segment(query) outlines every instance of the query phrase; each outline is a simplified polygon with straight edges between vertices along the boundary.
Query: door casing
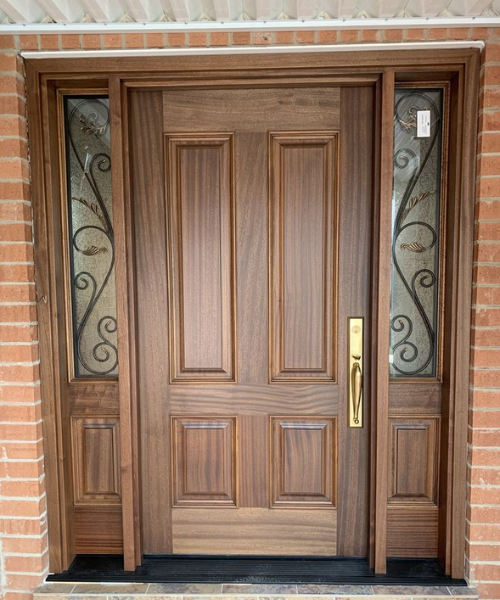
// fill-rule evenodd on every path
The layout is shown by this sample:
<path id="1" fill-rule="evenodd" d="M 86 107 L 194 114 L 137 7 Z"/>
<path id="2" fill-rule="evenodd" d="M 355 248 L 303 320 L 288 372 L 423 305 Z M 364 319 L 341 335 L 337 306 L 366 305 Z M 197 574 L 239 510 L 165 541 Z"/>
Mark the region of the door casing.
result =
<path id="1" fill-rule="evenodd" d="M 386 358 L 389 354 L 389 301 L 393 148 L 393 95 L 396 82 L 449 82 L 451 91 L 449 156 L 448 217 L 444 343 L 447 349 L 442 368 L 444 434 L 441 439 L 440 495 L 442 503 L 439 536 L 439 558 L 447 574 L 459 579 L 464 574 L 466 468 L 470 311 L 471 304 L 474 183 L 479 50 L 435 50 L 252 55 L 149 57 L 100 58 L 89 61 L 85 57 L 70 59 L 26 59 L 35 235 L 35 262 L 37 273 L 37 298 L 46 297 L 46 303 L 39 303 L 42 403 L 49 520 L 50 568 L 54 573 L 68 568 L 74 555 L 73 506 L 67 399 L 70 384 L 65 366 L 67 351 L 63 318 L 62 267 L 58 251 L 62 242 L 59 185 L 57 99 L 59 93 L 97 90 L 109 94 L 111 115 L 111 150 L 116 263 L 116 283 L 120 362 L 120 375 L 116 389 L 120 423 L 120 459 L 125 569 L 132 570 L 141 562 L 138 417 L 135 330 L 132 204 L 129 192 L 127 94 L 130 89 L 164 89 L 170 87 L 252 87 L 273 84 L 374 84 L 377 96 L 376 154 L 372 281 L 372 314 L 374 349 L 372 356 L 372 443 L 370 529 L 370 563 L 379 574 L 386 570 L 389 378 Z"/>

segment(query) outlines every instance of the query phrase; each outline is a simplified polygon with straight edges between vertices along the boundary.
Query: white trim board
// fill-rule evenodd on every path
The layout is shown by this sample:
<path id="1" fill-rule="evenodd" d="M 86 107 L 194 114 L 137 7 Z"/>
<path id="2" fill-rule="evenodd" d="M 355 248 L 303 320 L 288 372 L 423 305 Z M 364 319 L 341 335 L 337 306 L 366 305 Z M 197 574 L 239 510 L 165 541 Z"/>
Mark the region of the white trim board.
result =
<path id="1" fill-rule="evenodd" d="M 20 53 L 23 58 L 35 59 L 88 58 L 158 56 L 218 55 L 237 54 L 268 54 L 291 53 L 312 53 L 366 51 L 434 50 L 475 48 L 483 50 L 485 46 L 485 41 L 446 41 L 442 42 L 381 43 L 321 45 L 282 46 L 277 45 L 269 46 L 243 46 L 192 48 L 137 49 L 131 50 L 82 50 L 60 51 L 26 51 Z"/>
<path id="2" fill-rule="evenodd" d="M 436 17 L 372 18 L 335 19 L 250 21 L 154 22 L 143 22 L 71 23 L 0 23 L 0 34 L 19 35 L 19 34 L 122 33 L 184 32 L 257 31 L 329 30 L 344 30 L 353 29 L 368 30 L 430 28 L 500 27 L 500 17 L 455 17 Z"/>

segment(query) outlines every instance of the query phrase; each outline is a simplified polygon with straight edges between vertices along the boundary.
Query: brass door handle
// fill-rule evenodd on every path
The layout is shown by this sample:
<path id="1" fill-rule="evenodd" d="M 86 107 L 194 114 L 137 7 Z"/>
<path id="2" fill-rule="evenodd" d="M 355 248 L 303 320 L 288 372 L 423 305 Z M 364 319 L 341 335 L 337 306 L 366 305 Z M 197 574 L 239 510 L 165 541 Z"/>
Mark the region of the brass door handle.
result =
<path id="1" fill-rule="evenodd" d="M 352 356 L 355 360 L 352 367 L 352 371 L 351 375 L 352 379 L 352 397 L 353 405 L 352 409 L 353 413 L 353 421 L 355 425 L 359 425 L 360 421 L 360 414 L 362 387 L 362 380 L 363 378 L 360 363 L 358 362 L 361 357 L 359 356 Z"/>
<path id="2" fill-rule="evenodd" d="M 349 427 L 358 428 L 363 427 L 363 318 L 349 318 L 349 373 L 348 396 L 349 406 L 348 410 L 349 420 Z"/>

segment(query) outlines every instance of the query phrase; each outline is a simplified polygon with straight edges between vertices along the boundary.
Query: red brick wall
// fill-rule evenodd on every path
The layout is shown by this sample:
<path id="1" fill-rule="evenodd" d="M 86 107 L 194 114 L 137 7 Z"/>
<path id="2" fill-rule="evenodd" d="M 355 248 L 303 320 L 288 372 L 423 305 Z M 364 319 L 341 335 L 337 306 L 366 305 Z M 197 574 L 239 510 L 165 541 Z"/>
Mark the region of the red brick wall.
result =
<path id="1" fill-rule="evenodd" d="M 46 507 L 44 490 L 43 455 L 39 374 L 38 339 L 34 277 L 32 216 L 31 211 L 25 94 L 22 62 L 14 48 L 14 39 L 9 36 L 0 37 L 0 589 L 6 600 L 21 600 L 30 596 L 26 593 L 39 583 L 48 566 Z"/>
<path id="2" fill-rule="evenodd" d="M 22 65 L 18 57 L 19 50 L 35 50 L 209 46 L 289 44 L 316 44 L 473 39 L 488 40 L 482 61 L 479 126 L 473 312 L 469 443 L 469 495 L 467 533 L 467 571 L 471 582 L 477 585 L 482 598 L 500 599 L 500 29 L 457 29 L 362 31 L 197 33 L 80 35 L 52 35 L 0 36 L 0 593 L 8 600 L 29 600 L 30 592 L 47 574 L 46 508 L 44 492 L 36 313 L 25 99 Z"/>
<path id="3" fill-rule="evenodd" d="M 469 434 L 469 499 L 467 537 L 468 541 L 467 564 L 470 580 L 477 581 L 482 597 L 500 599 L 500 84 L 500 30 L 492 30 L 482 58 L 480 89 L 480 99 L 475 226 L 474 280 L 471 343 L 472 347 Z"/>

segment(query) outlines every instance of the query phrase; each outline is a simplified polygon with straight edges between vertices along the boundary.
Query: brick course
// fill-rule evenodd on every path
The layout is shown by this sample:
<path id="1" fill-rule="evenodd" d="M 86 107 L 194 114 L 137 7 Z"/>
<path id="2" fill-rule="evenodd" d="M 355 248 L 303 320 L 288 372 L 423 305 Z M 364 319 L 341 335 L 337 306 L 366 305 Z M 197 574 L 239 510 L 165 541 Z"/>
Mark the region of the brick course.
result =
<path id="1" fill-rule="evenodd" d="M 48 566 L 46 507 L 44 484 L 38 345 L 34 276 L 27 131 L 23 69 L 17 54 L 22 50 L 37 50 L 163 47 L 292 44 L 322 44 L 459 39 L 484 39 L 488 43 L 482 58 L 479 122 L 475 238 L 469 439 L 469 489 L 467 513 L 467 573 L 470 581 L 478 587 L 481 598 L 500 599 L 500 29 L 436 29 L 337 31 L 199 33 L 80 35 L 50 35 L 0 36 L 0 414 L 0 595 L 6 600 L 29 600 L 31 591 L 46 577 Z"/>

